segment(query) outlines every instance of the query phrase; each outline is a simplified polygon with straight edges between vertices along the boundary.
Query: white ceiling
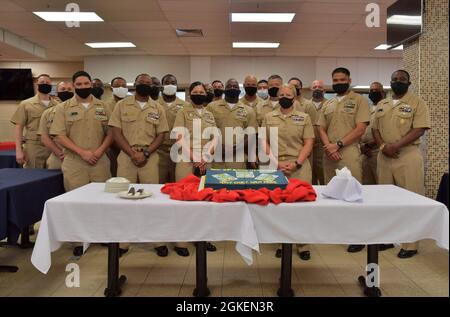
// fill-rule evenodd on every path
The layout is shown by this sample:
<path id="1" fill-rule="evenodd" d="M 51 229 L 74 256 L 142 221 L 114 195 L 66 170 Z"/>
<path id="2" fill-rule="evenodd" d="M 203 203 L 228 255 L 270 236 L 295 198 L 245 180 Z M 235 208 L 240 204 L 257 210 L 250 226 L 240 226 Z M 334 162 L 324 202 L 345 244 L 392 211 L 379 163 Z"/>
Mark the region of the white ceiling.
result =
<path id="1" fill-rule="evenodd" d="M 371 0 L 178 0 L 78 0 L 71 1 L 53 0 L 0 0 L 0 27 L 16 34 L 34 43 L 46 48 L 47 60 L 56 61 L 82 61 L 84 56 L 108 55 L 220 55 L 261 56 L 308 56 L 331 57 L 401 57 L 401 51 L 375 51 L 373 47 L 386 42 L 386 8 L 396 0 L 378 0 L 381 10 L 381 26 L 377 28 L 369 28 L 365 26 L 366 4 L 375 1 Z M 46 22 L 34 15 L 31 11 L 64 11 L 67 2 L 75 2 L 79 4 L 81 11 L 95 11 L 105 22 L 94 23 L 82 22 L 79 28 L 67 28 L 64 22 Z M 293 23 L 230 23 L 230 12 L 296 12 Z M 233 49 L 230 44 L 234 41 L 272 41 L 282 43 L 278 49 Z M 115 49 L 93 49 L 84 45 L 85 42 L 104 42 L 107 41 L 132 41 L 137 48 Z M 175 33 L 175 28 L 194 28 L 203 30 L 204 38 L 178 38 Z M 0 60 L 19 60 L 24 57 L 17 54 L 15 50 L 7 50 L 0 46 Z"/>

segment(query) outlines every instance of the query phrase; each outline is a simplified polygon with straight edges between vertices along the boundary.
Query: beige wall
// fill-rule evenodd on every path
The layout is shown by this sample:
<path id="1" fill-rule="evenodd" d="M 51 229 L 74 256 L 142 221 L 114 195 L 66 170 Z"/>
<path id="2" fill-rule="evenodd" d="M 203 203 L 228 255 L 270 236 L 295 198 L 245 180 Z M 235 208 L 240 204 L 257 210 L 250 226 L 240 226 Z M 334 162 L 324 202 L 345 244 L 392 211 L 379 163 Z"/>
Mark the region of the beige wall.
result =
<path id="1" fill-rule="evenodd" d="M 412 85 L 411 89 L 424 99 L 430 110 L 432 127 L 426 134 L 423 145 L 423 149 L 426 166 L 425 179 L 426 195 L 431 198 L 435 198 L 441 177 L 444 172 L 448 172 L 449 151 L 448 147 L 449 143 L 449 99 L 448 73 L 449 69 L 448 32 L 448 11 L 449 7 L 448 0 L 424 0 L 425 12 L 423 22 L 423 32 L 419 38 L 408 44 L 404 44 L 404 61 L 405 69 L 410 73 Z"/>

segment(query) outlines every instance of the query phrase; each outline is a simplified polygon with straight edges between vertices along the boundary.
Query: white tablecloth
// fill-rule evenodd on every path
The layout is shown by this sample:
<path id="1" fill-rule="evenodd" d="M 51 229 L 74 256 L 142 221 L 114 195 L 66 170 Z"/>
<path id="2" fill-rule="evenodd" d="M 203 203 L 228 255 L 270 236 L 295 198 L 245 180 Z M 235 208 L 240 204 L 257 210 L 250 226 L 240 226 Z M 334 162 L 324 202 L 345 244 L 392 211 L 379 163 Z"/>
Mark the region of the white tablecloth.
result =
<path id="1" fill-rule="evenodd" d="M 135 189 L 142 188 L 153 193 L 153 197 L 137 200 L 132 200 L 120 198 L 115 194 L 104 192 L 104 183 L 92 183 L 47 201 L 45 205 L 39 231 L 31 259 L 34 266 L 43 273 L 47 273 L 51 265 L 51 252 L 55 251 L 65 242 L 165 242 L 208 241 L 236 241 L 236 249 L 248 264 L 252 264 L 252 250 L 260 251 L 254 226 L 247 206 L 244 202 L 232 203 L 186 202 L 171 200 L 168 195 L 160 192 L 161 185 L 135 185 Z"/>
<path id="2" fill-rule="evenodd" d="M 291 243 L 360 244 L 394 243 L 413 242 L 423 239 L 433 239 L 442 248 L 449 249 L 449 214 L 445 205 L 436 201 L 414 193 L 393 185 L 364 185 L 363 190 L 363 202 L 347 202 L 323 197 L 321 193 L 326 186 L 314 186 L 318 196 L 316 202 L 273 205 L 266 207 L 250 204 L 249 207 L 257 232 L 259 243 Z"/>
<path id="3" fill-rule="evenodd" d="M 151 191 L 154 197 L 138 200 L 127 200 L 116 197 L 116 195 L 103 192 L 104 184 L 93 183 L 47 201 L 32 258 L 32 264 L 45 274 L 51 266 L 51 252 L 57 250 L 64 241 L 93 242 L 138 242 L 213 241 L 237 241 L 236 248 L 249 265 L 252 260 L 252 249 L 259 252 L 259 243 L 316 243 L 339 244 L 367 244 L 412 242 L 423 239 L 434 239 L 441 248 L 449 249 L 449 223 L 448 210 L 443 204 L 392 185 L 363 186 L 363 202 L 347 202 L 326 198 L 321 195 L 324 186 L 315 186 L 318 196 L 316 201 L 264 206 L 241 203 L 186 202 L 171 200 L 168 195 L 160 193 L 161 185 L 136 185 Z"/>

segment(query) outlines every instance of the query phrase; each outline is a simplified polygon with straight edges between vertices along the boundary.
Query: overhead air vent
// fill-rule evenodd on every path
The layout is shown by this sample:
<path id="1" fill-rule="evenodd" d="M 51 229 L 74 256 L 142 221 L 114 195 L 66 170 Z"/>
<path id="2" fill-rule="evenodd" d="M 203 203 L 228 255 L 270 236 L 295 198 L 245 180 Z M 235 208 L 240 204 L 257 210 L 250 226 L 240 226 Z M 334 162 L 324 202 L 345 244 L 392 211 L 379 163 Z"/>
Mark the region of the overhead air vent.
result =
<path id="1" fill-rule="evenodd" d="M 203 33 L 201 29 L 176 29 L 176 33 L 178 37 L 203 37 Z"/>

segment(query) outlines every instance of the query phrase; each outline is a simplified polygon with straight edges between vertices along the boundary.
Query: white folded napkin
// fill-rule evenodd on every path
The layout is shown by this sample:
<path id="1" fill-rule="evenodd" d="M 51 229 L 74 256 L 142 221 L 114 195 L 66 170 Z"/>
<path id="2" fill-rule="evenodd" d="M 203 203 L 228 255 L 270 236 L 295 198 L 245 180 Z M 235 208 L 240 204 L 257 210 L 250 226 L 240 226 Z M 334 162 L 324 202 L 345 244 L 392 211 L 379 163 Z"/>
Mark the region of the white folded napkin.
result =
<path id="1" fill-rule="evenodd" d="M 358 180 L 351 175 L 351 171 L 346 167 L 345 167 L 340 170 L 336 170 L 336 176 L 334 176 L 325 188 L 322 193 L 323 196 L 346 201 L 350 202 L 361 201 L 363 200 L 362 195 L 362 185 L 358 181 Z"/>

